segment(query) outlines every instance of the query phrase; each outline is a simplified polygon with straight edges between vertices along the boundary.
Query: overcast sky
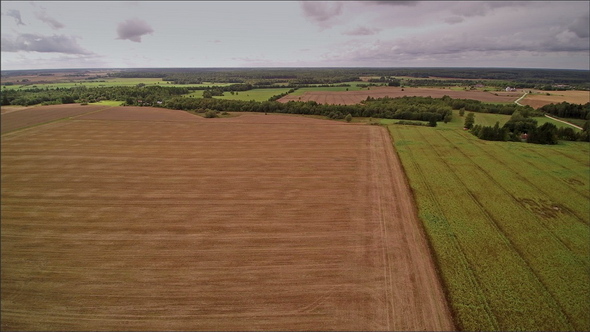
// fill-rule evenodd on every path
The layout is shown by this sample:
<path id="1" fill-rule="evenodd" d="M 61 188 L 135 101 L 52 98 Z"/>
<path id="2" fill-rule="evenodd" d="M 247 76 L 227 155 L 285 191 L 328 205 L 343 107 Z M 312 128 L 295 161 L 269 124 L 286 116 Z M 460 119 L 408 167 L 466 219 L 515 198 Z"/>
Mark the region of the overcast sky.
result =
<path id="1" fill-rule="evenodd" d="M 590 1 L 525 1 L 517 2 L 483 1 L 340 1 L 327 2 L 305 1 L 181 1 L 93 2 L 89 1 L 37 2 L 1 1 L 1 70 L 28 69 L 160 67 L 492 67 L 590 69 L 589 13 Z"/>

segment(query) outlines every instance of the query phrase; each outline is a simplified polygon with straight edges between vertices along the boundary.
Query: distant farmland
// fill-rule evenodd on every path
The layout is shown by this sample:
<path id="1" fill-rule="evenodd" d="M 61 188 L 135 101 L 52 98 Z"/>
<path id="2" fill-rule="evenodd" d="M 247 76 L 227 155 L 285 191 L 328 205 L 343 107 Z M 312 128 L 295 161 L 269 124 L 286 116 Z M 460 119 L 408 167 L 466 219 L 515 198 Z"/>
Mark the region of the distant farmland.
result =
<path id="1" fill-rule="evenodd" d="M 590 102 L 590 91 L 539 91 L 533 90 L 533 94 L 528 94 L 520 103 L 524 105 L 528 105 L 532 107 L 536 108 L 552 103 L 556 104 L 565 101 L 570 103 L 579 104 L 585 104 Z"/>
<path id="2" fill-rule="evenodd" d="M 317 88 L 317 91 L 307 91 L 302 94 L 291 94 L 279 99 L 280 102 L 297 101 L 313 101 L 324 104 L 338 104 L 347 105 L 356 104 L 368 98 L 366 97 L 379 98 L 388 97 L 393 98 L 405 96 L 415 96 L 439 98 L 446 95 L 452 98 L 473 99 L 485 102 L 512 103 L 521 96 L 524 92 L 500 92 L 494 93 L 475 90 L 473 91 L 459 91 L 447 89 L 431 88 L 411 88 L 389 87 L 371 87 L 368 89 L 364 89 L 353 91 L 324 91 L 323 88 Z"/>
<path id="3" fill-rule="evenodd" d="M 223 119 L 204 119 L 185 112 L 145 107 L 113 107 L 1 135 L 2 179 L 1 220 L 2 306 L 1 327 L 6 330 L 455 330 L 399 161 L 384 128 L 289 116 L 249 114 Z"/>
<path id="4" fill-rule="evenodd" d="M 232 93 L 226 91 L 223 96 L 216 96 L 212 98 L 218 99 L 235 100 L 243 100 L 248 101 L 253 100 L 259 102 L 266 101 L 273 96 L 288 92 L 291 89 L 287 88 L 267 88 L 263 89 L 254 89 L 246 91 L 240 91 Z M 202 98 L 204 90 L 198 90 L 194 92 L 185 96 L 197 98 Z"/>

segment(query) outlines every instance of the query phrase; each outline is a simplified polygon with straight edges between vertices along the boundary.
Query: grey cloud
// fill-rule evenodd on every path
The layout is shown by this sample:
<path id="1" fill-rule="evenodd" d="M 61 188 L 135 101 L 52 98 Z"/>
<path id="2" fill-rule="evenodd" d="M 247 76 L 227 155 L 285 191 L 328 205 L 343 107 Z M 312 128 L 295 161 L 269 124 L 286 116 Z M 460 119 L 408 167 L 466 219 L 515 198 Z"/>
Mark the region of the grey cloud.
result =
<path id="1" fill-rule="evenodd" d="M 532 2 L 522 1 L 482 1 L 484 2 L 461 1 L 454 5 L 451 10 L 454 14 L 466 17 L 481 16 L 485 16 L 489 13 L 499 8 L 512 7 L 522 7 L 532 5 Z"/>
<path id="2" fill-rule="evenodd" d="M 61 23 L 55 19 L 47 15 L 48 14 L 44 11 L 40 12 L 36 12 L 36 17 L 43 22 L 47 24 L 52 28 L 55 29 L 59 29 L 64 27 L 64 24 Z"/>
<path id="3" fill-rule="evenodd" d="M 141 37 L 146 34 L 151 34 L 154 32 L 150 25 L 146 22 L 140 19 L 134 18 L 125 21 L 119 24 L 117 29 L 118 39 L 124 40 L 126 39 L 130 40 L 134 42 L 141 42 Z"/>
<path id="4" fill-rule="evenodd" d="M 367 1 L 366 3 L 376 4 L 381 5 L 402 6 L 415 6 L 421 1 L 406 1 L 388 0 L 385 0 L 381 1 Z"/>
<path id="5" fill-rule="evenodd" d="M 18 25 L 25 25 L 22 21 L 20 11 L 18 10 L 8 10 L 6 15 L 11 17 L 15 18 L 16 21 Z"/>
<path id="6" fill-rule="evenodd" d="M 461 17 L 457 16 L 451 16 L 453 17 L 446 18 L 445 21 L 446 23 L 451 24 L 457 24 L 462 22 L 465 20 Z"/>
<path id="7" fill-rule="evenodd" d="M 32 69 L 63 68 L 105 68 L 110 64 L 103 60 L 103 57 L 95 54 L 90 55 L 61 55 L 55 58 L 48 59 L 40 58 L 33 59 L 28 57 L 24 57 L 17 59 L 7 60 L 6 65 L 7 67 L 23 69 L 23 70 Z"/>
<path id="8" fill-rule="evenodd" d="M 14 37 L 7 35 L 2 35 L 1 40 L 1 51 L 6 52 L 20 52 L 18 51 L 31 52 L 56 53 L 91 55 L 93 53 L 82 48 L 77 42 L 75 37 L 70 37 L 63 35 L 44 36 L 35 34 L 19 34 L 18 36 Z"/>
<path id="9" fill-rule="evenodd" d="M 321 25 L 326 26 L 328 21 L 334 17 L 339 16 L 342 12 L 342 8 L 343 4 L 340 2 L 310 2 L 305 1 L 300 3 L 302 9 L 306 17 L 313 22 Z"/>
<path id="10" fill-rule="evenodd" d="M 433 59 L 446 57 L 458 59 L 464 57 L 471 60 L 474 54 L 504 57 L 509 59 L 511 54 L 521 53 L 536 54 L 587 54 L 590 48 L 586 40 L 580 38 L 566 39 L 561 39 L 552 34 L 540 35 L 538 39 L 522 36 L 518 38 L 512 35 L 490 36 L 483 36 L 479 34 L 458 34 L 454 35 L 438 36 L 434 35 L 421 38 L 406 38 L 388 41 L 379 41 L 372 43 L 351 43 L 335 49 L 330 55 L 338 59 L 346 59 L 352 61 L 378 61 L 385 62 L 398 59 L 408 59 L 429 58 Z"/>
<path id="11" fill-rule="evenodd" d="M 351 30 L 346 31 L 342 34 L 356 36 L 360 36 L 373 35 L 381 31 L 381 29 L 375 28 L 370 28 L 359 26 L 358 28 Z"/>
<path id="12" fill-rule="evenodd" d="M 568 30 L 574 33 L 580 38 L 588 38 L 590 35 L 590 24 L 589 15 L 587 14 L 584 16 L 578 17 L 568 28 Z"/>

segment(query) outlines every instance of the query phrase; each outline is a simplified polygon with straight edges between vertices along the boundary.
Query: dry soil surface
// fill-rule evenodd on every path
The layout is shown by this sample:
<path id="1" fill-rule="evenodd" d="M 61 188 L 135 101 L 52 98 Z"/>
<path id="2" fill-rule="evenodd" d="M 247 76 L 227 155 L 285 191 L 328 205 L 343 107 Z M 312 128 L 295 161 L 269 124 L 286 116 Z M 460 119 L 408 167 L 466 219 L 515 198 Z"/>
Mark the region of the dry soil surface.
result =
<path id="1" fill-rule="evenodd" d="M 528 105 L 534 108 L 538 108 L 551 103 L 556 104 L 563 102 L 567 102 L 577 104 L 585 104 L 590 102 L 590 91 L 544 91 L 532 90 L 533 94 L 528 94 L 520 103 L 524 105 Z"/>
<path id="2" fill-rule="evenodd" d="M 1 135 L 2 184 L 1 191 L 1 326 L 3 330 L 451 330 L 454 328 L 400 163 L 384 128 L 289 116 L 248 114 L 226 119 L 206 119 L 178 113 L 134 110 L 135 120 L 122 108 L 112 108 L 79 117 L 28 128 Z"/>

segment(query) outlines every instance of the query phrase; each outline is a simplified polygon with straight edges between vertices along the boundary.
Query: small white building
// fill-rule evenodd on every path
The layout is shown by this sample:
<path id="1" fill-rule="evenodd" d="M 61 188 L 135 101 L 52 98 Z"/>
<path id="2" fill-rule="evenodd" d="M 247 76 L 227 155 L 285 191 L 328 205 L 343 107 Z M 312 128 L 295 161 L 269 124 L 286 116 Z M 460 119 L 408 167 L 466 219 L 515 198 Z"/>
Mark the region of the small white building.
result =
<path id="1" fill-rule="evenodd" d="M 506 87 L 505 91 L 508 92 L 515 92 L 516 90 L 516 88 L 508 87 Z"/>

